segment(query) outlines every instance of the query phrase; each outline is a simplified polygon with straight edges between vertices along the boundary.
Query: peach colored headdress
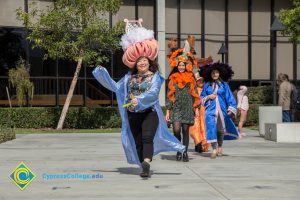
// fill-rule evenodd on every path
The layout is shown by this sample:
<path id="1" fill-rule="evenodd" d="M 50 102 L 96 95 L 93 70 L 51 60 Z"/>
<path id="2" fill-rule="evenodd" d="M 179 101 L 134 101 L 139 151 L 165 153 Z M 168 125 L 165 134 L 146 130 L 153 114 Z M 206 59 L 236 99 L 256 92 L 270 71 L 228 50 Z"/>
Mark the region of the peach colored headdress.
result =
<path id="1" fill-rule="evenodd" d="M 122 58 L 123 63 L 129 67 L 129 68 L 133 68 L 135 64 L 137 59 L 142 56 L 146 56 L 147 57 L 151 60 L 155 60 L 158 54 L 158 44 L 154 37 L 154 33 L 152 30 L 148 30 L 140 24 L 144 21 L 141 19 L 137 20 L 133 20 L 123 19 L 126 24 L 126 33 L 122 36 L 121 41 L 120 43 L 124 51 L 124 54 Z"/>

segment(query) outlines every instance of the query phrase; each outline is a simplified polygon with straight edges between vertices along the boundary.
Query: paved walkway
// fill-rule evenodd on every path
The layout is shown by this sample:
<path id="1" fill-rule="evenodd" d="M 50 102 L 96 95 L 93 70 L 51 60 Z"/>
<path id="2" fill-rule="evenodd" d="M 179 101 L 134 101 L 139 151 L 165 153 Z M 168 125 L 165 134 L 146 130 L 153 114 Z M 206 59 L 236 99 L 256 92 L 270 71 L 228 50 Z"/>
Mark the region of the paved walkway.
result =
<path id="1" fill-rule="evenodd" d="M 300 199 L 300 144 L 283 144 L 267 141 L 258 136 L 257 132 L 248 130 L 246 138 L 236 141 L 225 142 L 224 147 L 225 156 L 212 161 L 208 154 L 200 155 L 193 151 L 193 144 L 190 145 L 190 163 L 175 162 L 175 153 L 167 153 L 156 156 L 152 164 L 152 177 L 147 180 L 141 179 L 138 175 L 140 171 L 137 167 L 127 164 L 121 147 L 119 134 L 42 134 L 18 135 L 16 140 L 0 144 L 0 200 L 48 200 L 52 199 L 67 200 L 126 199 L 130 200 L 135 199 L 161 199 L 184 200 L 188 199 L 207 200 L 290 200 Z M 26 189 L 22 191 L 8 179 L 8 176 L 20 162 L 24 162 L 37 176 Z M 43 173 L 52 174 L 75 174 L 100 174 L 103 178 L 95 180 L 65 179 L 43 180 Z"/>

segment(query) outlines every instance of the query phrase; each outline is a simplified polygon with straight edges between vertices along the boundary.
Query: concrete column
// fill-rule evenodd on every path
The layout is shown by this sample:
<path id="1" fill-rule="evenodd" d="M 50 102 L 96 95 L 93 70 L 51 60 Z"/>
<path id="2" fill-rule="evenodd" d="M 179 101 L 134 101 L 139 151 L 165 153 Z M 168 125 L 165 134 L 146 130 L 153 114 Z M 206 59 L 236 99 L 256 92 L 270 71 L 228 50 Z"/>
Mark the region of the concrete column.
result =
<path id="1" fill-rule="evenodd" d="M 165 48 L 165 0 L 156 0 L 157 6 L 157 14 L 156 12 L 157 18 L 157 39 L 159 44 L 158 63 L 160 67 L 160 70 L 161 74 L 164 78 L 166 77 L 165 62 L 166 57 Z M 166 91 L 165 86 L 166 88 L 165 83 L 164 83 L 161 88 L 159 98 L 160 104 L 161 106 L 165 106 L 165 95 Z"/>

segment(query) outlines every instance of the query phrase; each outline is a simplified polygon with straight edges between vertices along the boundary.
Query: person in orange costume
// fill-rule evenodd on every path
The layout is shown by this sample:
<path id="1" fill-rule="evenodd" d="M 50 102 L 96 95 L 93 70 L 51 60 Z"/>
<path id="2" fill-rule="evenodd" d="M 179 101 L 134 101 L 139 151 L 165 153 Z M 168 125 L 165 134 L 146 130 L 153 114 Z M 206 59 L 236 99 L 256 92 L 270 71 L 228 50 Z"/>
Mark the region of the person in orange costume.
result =
<path id="1" fill-rule="evenodd" d="M 189 132 L 191 137 L 193 138 L 195 146 L 195 151 L 200 153 L 205 152 L 207 152 L 209 148 L 209 144 L 206 142 L 205 119 L 204 120 L 205 113 L 205 109 L 202 105 L 199 110 L 199 112 L 198 116 L 195 116 L 195 121 L 193 126 L 191 126 Z M 201 77 L 197 74 L 196 77 L 198 94 L 201 94 L 204 84 L 205 84 L 204 79 L 205 78 Z"/>

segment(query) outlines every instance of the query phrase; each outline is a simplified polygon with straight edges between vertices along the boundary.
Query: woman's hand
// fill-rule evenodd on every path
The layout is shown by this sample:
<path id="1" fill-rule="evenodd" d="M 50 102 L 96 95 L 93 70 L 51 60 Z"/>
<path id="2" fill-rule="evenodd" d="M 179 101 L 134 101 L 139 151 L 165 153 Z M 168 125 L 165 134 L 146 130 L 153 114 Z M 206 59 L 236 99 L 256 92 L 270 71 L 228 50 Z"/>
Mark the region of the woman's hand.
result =
<path id="1" fill-rule="evenodd" d="M 237 116 L 239 116 L 241 113 L 241 108 L 238 108 L 237 112 Z"/>
<path id="2" fill-rule="evenodd" d="M 208 95 L 208 97 L 209 99 L 214 100 L 217 96 L 217 94 L 210 94 L 212 95 Z"/>
<path id="3" fill-rule="evenodd" d="M 232 115 L 232 111 L 228 110 L 227 114 L 230 116 Z"/>
<path id="4" fill-rule="evenodd" d="M 137 98 L 134 97 L 131 101 L 131 102 L 133 106 L 137 106 L 138 105 L 138 101 Z"/>
<path id="5" fill-rule="evenodd" d="M 166 112 L 165 119 L 167 122 L 170 121 L 170 110 L 167 110 Z"/>

